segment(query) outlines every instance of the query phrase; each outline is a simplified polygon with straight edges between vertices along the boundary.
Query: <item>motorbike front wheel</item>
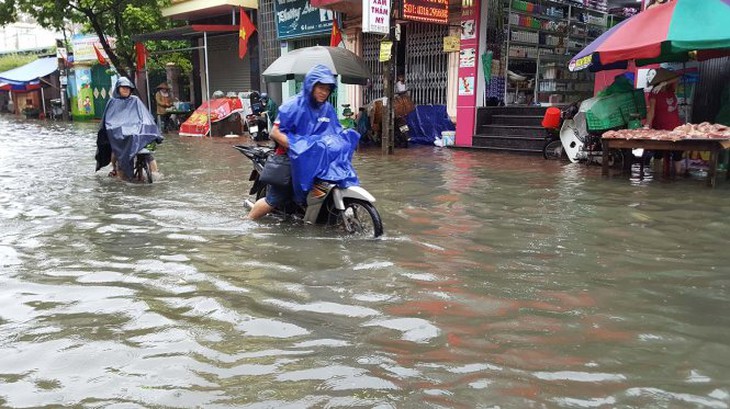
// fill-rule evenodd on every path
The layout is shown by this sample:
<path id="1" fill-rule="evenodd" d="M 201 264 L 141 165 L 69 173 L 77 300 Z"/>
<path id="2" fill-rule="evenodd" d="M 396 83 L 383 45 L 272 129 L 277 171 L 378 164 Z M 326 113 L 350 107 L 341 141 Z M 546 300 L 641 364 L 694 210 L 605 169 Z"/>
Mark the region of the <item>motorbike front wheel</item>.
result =
<path id="1" fill-rule="evenodd" d="M 557 139 L 558 140 L 552 140 L 545 144 L 543 148 L 543 157 L 548 160 L 551 159 L 560 159 L 563 155 L 563 148 L 561 140 Z"/>
<path id="2" fill-rule="evenodd" d="M 342 213 L 342 220 L 345 229 L 349 234 L 372 235 L 375 239 L 383 234 L 383 225 L 379 213 L 372 203 L 357 199 L 344 199 L 345 209 Z"/>

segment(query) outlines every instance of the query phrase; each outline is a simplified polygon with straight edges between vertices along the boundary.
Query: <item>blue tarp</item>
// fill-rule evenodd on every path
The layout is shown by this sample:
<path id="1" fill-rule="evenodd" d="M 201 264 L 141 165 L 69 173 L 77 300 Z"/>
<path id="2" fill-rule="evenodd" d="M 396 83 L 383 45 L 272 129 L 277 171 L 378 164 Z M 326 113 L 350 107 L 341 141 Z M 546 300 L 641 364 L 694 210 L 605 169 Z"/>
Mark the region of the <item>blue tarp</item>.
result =
<path id="1" fill-rule="evenodd" d="M 27 85 L 32 82 L 37 82 L 39 78 L 47 76 L 58 70 L 58 61 L 56 57 L 48 57 L 44 58 L 40 58 L 23 66 L 19 67 L 0 73 L 0 82 L 4 82 L 13 85 Z"/>
<path id="2" fill-rule="evenodd" d="M 441 136 L 441 131 L 452 131 L 456 129 L 448 116 L 445 105 L 417 105 L 415 110 L 408 115 L 406 119 L 410 130 L 410 142 L 418 144 L 433 145 L 436 138 Z"/>

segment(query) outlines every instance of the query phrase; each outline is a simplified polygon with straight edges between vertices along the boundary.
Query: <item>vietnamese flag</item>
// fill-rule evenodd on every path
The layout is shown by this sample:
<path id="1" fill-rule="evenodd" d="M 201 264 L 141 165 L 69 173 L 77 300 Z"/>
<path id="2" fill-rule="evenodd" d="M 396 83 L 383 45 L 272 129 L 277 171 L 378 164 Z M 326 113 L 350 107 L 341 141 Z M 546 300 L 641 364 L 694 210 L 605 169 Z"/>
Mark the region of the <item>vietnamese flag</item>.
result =
<path id="1" fill-rule="evenodd" d="M 136 42 L 135 45 L 136 60 L 137 72 L 142 71 L 145 69 L 148 53 L 145 46 L 142 42 Z"/>
<path id="2" fill-rule="evenodd" d="M 96 45 L 97 44 L 93 44 L 93 48 L 95 52 L 99 64 L 104 65 L 108 65 L 108 63 L 106 59 Z"/>
<path id="3" fill-rule="evenodd" d="M 336 19 L 333 19 L 332 24 L 332 29 L 330 41 L 330 46 L 333 47 L 337 47 L 342 41 L 342 34 L 338 26 L 337 21 Z"/>
<path id="4" fill-rule="evenodd" d="M 239 41 L 239 58 L 243 59 L 247 51 L 247 43 L 250 38 L 256 30 L 256 28 L 250 20 L 247 14 L 245 13 L 243 8 L 240 8 L 240 18 Z"/>

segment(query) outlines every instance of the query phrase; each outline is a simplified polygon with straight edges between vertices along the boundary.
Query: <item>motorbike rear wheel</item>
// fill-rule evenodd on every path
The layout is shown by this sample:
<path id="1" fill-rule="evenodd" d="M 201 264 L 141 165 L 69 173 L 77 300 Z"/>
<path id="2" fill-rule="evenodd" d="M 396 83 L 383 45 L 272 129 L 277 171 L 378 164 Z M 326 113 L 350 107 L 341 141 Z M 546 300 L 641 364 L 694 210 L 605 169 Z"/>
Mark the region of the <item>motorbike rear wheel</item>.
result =
<path id="1" fill-rule="evenodd" d="M 623 168 L 624 164 L 624 156 L 622 152 L 620 150 L 616 149 L 611 149 L 609 152 L 609 167 L 618 169 Z"/>
<path id="2" fill-rule="evenodd" d="M 552 140 L 546 143 L 543 148 L 543 157 L 547 160 L 551 159 L 558 160 L 562 158 L 564 152 L 561 140 L 557 139 L 558 140 Z"/>
<path id="3" fill-rule="evenodd" d="M 134 179 L 140 182 L 146 181 L 152 185 L 153 182 L 152 174 L 149 167 L 148 158 L 148 154 L 139 154 L 135 156 Z"/>
<path id="4" fill-rule="evenodd" d="M 376 238 L 383 234 L 383 227 L 380 215 L 375 207 L 369 202 L 357 199 L 344 199 L 345 209 L 342 213 L 342 220 L 345 230 L 350 234 L 367 235 Z"/>

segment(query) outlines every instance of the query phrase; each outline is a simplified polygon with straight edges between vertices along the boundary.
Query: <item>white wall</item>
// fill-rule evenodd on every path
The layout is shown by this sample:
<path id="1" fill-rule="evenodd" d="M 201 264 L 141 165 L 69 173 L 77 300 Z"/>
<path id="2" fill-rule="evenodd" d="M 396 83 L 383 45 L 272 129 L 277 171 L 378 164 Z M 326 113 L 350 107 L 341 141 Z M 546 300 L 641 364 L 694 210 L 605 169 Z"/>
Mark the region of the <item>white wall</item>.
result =
<path id="1" fill-rule="evenodd" d="M 42 28 L 36 24 L 30 23 L 13 23 L 0 28 L 0 52 L 6 52 L 17 51 L 55 46 L 55 42 L 56 38 L 62 38 L 61 34 Z"/>

